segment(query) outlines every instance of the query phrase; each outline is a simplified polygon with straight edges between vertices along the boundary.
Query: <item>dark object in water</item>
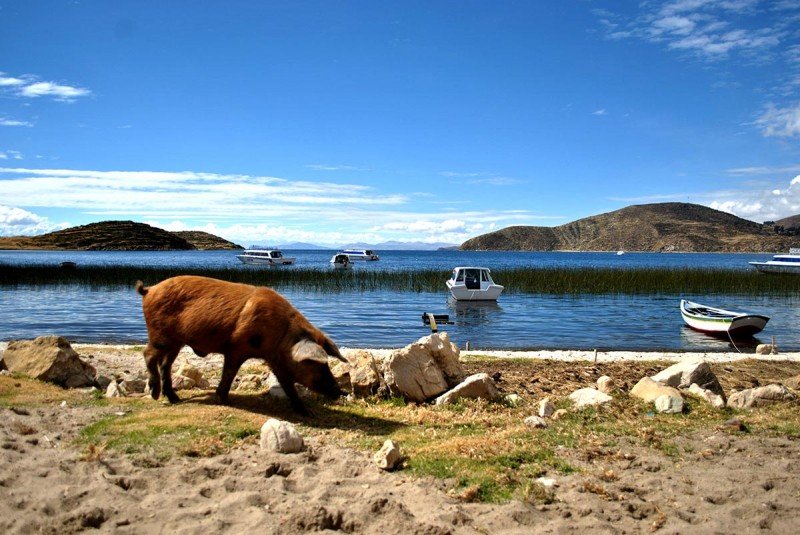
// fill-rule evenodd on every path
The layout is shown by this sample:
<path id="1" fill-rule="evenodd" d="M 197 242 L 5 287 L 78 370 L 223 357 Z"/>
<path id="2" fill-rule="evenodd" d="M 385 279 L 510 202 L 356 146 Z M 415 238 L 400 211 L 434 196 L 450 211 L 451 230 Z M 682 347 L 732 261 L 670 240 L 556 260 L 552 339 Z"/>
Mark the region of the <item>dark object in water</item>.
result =
<path id="1" fill-rule="evenodd" d="M 432 333 L 436 333 L 438 331 L 437 324 L 453 324 L 453 322 L 449 320 L 449 315 L 445 314 L 435 314 L 424 312 L 422 315 L 422 320 L 424 325 L 429 325 Z"/>
<path id="2" fill-rule="evenodd" d="M 65 261 L 60 263 L 60 267 L 64 269 L 74 269 L 78 266 L 75 262 L 71 261 Z"/>

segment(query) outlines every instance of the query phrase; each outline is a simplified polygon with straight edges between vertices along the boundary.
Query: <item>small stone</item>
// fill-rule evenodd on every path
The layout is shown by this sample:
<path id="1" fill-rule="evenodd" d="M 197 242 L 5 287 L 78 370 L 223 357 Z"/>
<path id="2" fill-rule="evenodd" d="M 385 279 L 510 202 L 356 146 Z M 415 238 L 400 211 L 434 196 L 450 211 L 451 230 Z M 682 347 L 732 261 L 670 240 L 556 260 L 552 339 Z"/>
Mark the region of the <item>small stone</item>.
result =
<path id="1" fill-rule="evenodd" d="M 524 423 L 529 426 L 535 428 L 547 428 L 547 423 L 545 419 L 539 416 L 532 415 L 524 419 Z"/>
<path id="2" fill-rule="evenodd" d="M 565 409 L 558 409 L 552 414 L 551 419 L 552 420 L 556 421 L 568 415 L 568 411 Z"/>
<path id="3" fill-rule="evenodd" d="M 726 403 L 724 398 L 708 389 L 703 388 L 696 383 L 692 383 L 688 390 L 691 393 L 703 399 L 704 399 L 716 408 L 721 409 L 725 407 Z"/>
<path id="4" fill-rule="evenodd" d="M 127 393 L 126 389 L 122 385 L 117 383 L 116 381 L 112 381 L 107 387 L 105 394 L 105 398 L 109 398 L 126 397 Z"/>
<path id="5" fill-rule="evenodd" d="M 742 421 L 737 418 L 733 418 L 724 422 L 720 427 L 729 428 L 736 431 L 743 432 L 747 431 L 747 427 Z"/>
<path id="6" fill-rule="evenodd" d="M 588 406 L 602 405 L 613 400 L 612 397 L 593 388 L 583 388 L 576 391 L 569 395 L 569 398 L 575 403 L 575 408 L 579 409 Z"/>
<path id="7" fill-rule="evenodd" d="M 504 400 L 507 405 L 511 407 L 519 407 L 522 403 L 522 397 L 517 394 L 513 393 L 505 396 Z"/>
<path id="8" fill-rule="evenodd" d="M 656 410 L 661 413 L 678 414 L 682 412 L 684 404 L 683 398 L 679 396 L 662 395 L 654 400 L 654 405 Z"/>
<path id="9" fill-rule="evenodd" d="M 606 375 L 604 375 L 597 379 L 597 389 L 601 392 L 607 394 L 611 394 L 615 387 L 613 379 Z"/>
<path id="10" fill-rule="evenodd" d="M 380 469 L 387 471 L 392 471 L 399 465 L 402 460 L 400 449 L 392 440 L 387 439 L 379 451 L 375 453 L 373 457 L 374 461 Z"/>
<path id="11" fill-rule="evenodd" d="M 763 355 L 778 354 L 778 350 L 777 345 L 767 344 L 758 344 L 756 347 L 756 354 Z"/>
<path id="12" fill-rule="evenodd" d="M 649 377 L 643 377 L 631 390 L 629 395 L 641 399 L 646 402 L 654 402 L 656 398 L 665 395 L 675 397 L 682 397 L 677 388 L 660 383 Z"/>
<path id="13" fill-rule="evenodd" d="M 555 407 L 548 397 L 539 402 L 538 411 L 538 415 L 543 418 L 547 418 L 552 416 L 555 411 Z"/>
<path id="14" fill-rule="evenodd" d="M 174 375 L 172 378 L 172 385 L 175 390 L 189 390 L 195 388 L 196 384 L 195 381 L 188 377 L 181 375 Z"/>
<path id="15" fill-rule="evenodd" d="M 175 374 L 186 377 L 192 380 L 197 385 L 201 384 L 203 381 L 207 382 L 204 378 L 202 372 L 198 369 L 187 362 L 183 362 Z"/>
<path id="16" fill-rule="evenodd" d="M 302 451 L 304 444 L 303 439 L 292 423 L 271 418 L 261 427 L 260 446 L 262 450 L 271 451 L 282 453 L 296 453 Z"/>
<path id="17" fill-rule="evenodd" d="M 286 394 L 279 382 L 276 376 L 271 372 L 264 383 L 266 390 L 265 394 L 272 397 L 282 399 L 288 398 Z"/>
<path id="18" fill-rule="evenodd" d="M 558 486 L 558 485 L 556 480 L 552 478 L 540 477 L 535 481 L 547 489 L 551 489 Z"/>

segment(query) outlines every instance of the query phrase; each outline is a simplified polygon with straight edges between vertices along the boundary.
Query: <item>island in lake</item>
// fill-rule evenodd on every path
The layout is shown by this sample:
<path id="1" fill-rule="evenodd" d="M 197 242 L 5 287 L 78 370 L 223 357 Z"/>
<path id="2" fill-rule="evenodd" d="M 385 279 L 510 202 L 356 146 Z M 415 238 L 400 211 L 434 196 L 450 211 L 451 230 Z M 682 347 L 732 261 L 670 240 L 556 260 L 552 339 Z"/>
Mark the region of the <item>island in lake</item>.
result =
<path id="1" fill-rule="evenodd" d="M 37 236 L 0 237 L 0 249 L 11 250 L 113 250 L 128 251 L 151 250 L 226 250 L 243 249 L 242 246 L 206 232 L 198 231 L 186 231 L 172 232 L 145 224 L 131 221 L 105 221 L 74 227 Z"/>

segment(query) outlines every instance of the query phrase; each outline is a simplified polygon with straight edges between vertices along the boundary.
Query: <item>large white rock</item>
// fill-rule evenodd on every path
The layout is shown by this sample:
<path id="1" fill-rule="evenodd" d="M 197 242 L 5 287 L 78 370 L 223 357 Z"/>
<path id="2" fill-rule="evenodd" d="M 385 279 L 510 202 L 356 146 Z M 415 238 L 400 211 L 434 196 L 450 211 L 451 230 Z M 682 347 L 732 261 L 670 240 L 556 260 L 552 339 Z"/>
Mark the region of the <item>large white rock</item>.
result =
<path id="1" fill-rule="evenodd" d="M 372 354 L 366 350 L 357 350 L 348 355 L 348 361 L 350 366 L 349 375 L 349 390 L 357 397 L 367 397 L 377 393 L 381 385 L 381 375 L 376 361 Z"/>
<path id="2" fill-rule="evenodd" d="M 662 383 L 669 386 L 681 389 L 686 389 L 695 384 L 716 394 L 724 397 L 724 392 L 717 378 L 706 361 L 700 360 L 690 360 L 677 363 L 667 368 L 655 375 L 651 377 L 654 381 Z"/>
<path id="3" fill-rule="evenodd" d="M 728 399 L 727 406 L 734 408 L 751 408 L 777 402 L 794 400 L 796 396 L 788 390 L 785 386 L 777 384 L 770 384 L 770 385 L 734 392 Z"/>
<path id="4" fill-rule="evenodd" d="M 401 396 L 410 401 L 422 402 L 439 395 L 448 389 L 448 384 L 443 374 L 430 354 L 422 345 L 412 344 L 401 349 L 393 351 L 385 363 L 384 368 L 384 379 L 391 394 Z"/>
<path id="5" fill-rule="evenodd" d="M 484 373 L 478 373 L 467 378 L 461 383 L 454 388 L 443 394 L 436 399 L 435 404 L 438 405 L 451 404 L 461 398 L 481 398 L 490 400 L 494 400 L 498 398 L 500 394 L 494 382 L 488 374 Z"/>
<path id="6" fill-rule="evenodd" d="M 296 453 L 302 451 L 304 444 L 303 439 L 292 423 L 271 418 L 264 423 L 261 429 L 260 446 L 262 450 L 284 453 Z"/>
<path id="7" fill-rule="evenodd" d="M 439 332 L 420 338 L 417 343 L 426 347 L 442 373 L 447 382 L 448 386 L 452 387 L 462 382 L 466 375 L 460 363 L 460 351 L 456 344 L 452 343 L 447 332 Z"/>
<path id="8" fill-rule="evenodd" d="M 601 405 L 609 402 L 613 400 L 613 398 L 607 394 L 601 392 L 594 388 L 583 388 L 573 392 L 569 395 L 569 399 L 573 401 L 575 408 L 579 409 L 588 406 Z"/>
<path id="9" fill-rule="evenodd" d="M 54 383 L 67 388 L 75 388 L 95 385 L 96 370 L 92 366 L 82 361 L 66 339 L 58 336 L 43 336 L 31 341 L 26 340 L 9 342 L 3 356 L 6 366 L 11 372 L 20 373 L 36 379 Z"/>
<path id="10" fill-rule="evenodd" d="M 705 400 L 716 408 L 723 408 L 727 405 L 725 399 L 721 396 L 707 389 L 702 388 L 698 384 L 694 383 L 689 387 L 688 392 L 697 396 Z"/>
<path id="11" fill-rule="evenodd" d="M 399 446 L 391 440 L 387 439 L 379 451 L 374 454 L 373 459 L 379 468 L 383 470 L 390 471 L 394 470 L 399 465 L 402 460 L 402 456 Z"/>

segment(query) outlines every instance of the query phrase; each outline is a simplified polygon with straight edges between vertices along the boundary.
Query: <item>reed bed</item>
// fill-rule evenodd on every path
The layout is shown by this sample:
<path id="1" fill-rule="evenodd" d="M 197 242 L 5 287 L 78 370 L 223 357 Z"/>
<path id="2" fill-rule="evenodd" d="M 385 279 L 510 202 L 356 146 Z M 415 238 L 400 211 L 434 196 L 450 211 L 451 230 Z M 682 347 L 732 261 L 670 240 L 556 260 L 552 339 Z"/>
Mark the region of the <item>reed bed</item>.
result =
<path id="1" fill-rule="evenodd" d="M 451 272 L 431 269 L 396 271 L 373 269 L 338 270 L 297 268 L 259 269 L 242 267 L 222 268 L 151 267 L 129 266 L 85 266 L 69 269 L 51 265 L 14 265 L 0 264 L 0 287 L 71 285 L 113 288 L 132 288 L 137 279 L 149 285 L 176 275 L 202 275 L 231 281 L 271 287 L 327 293 L 362 292 L 382 290 L 410 292 L 441 292 Z M 683 294 L 793 295 L 800 291 L 800 277 L 789 275 L 765 275 L 755 271 L 689 268 L 652 268 L 630 269 L 608 268 L 538 268 L 532 267 L 492 271 L 495 281 L 506 286 L 506 293 L 561 294 Z"/>

